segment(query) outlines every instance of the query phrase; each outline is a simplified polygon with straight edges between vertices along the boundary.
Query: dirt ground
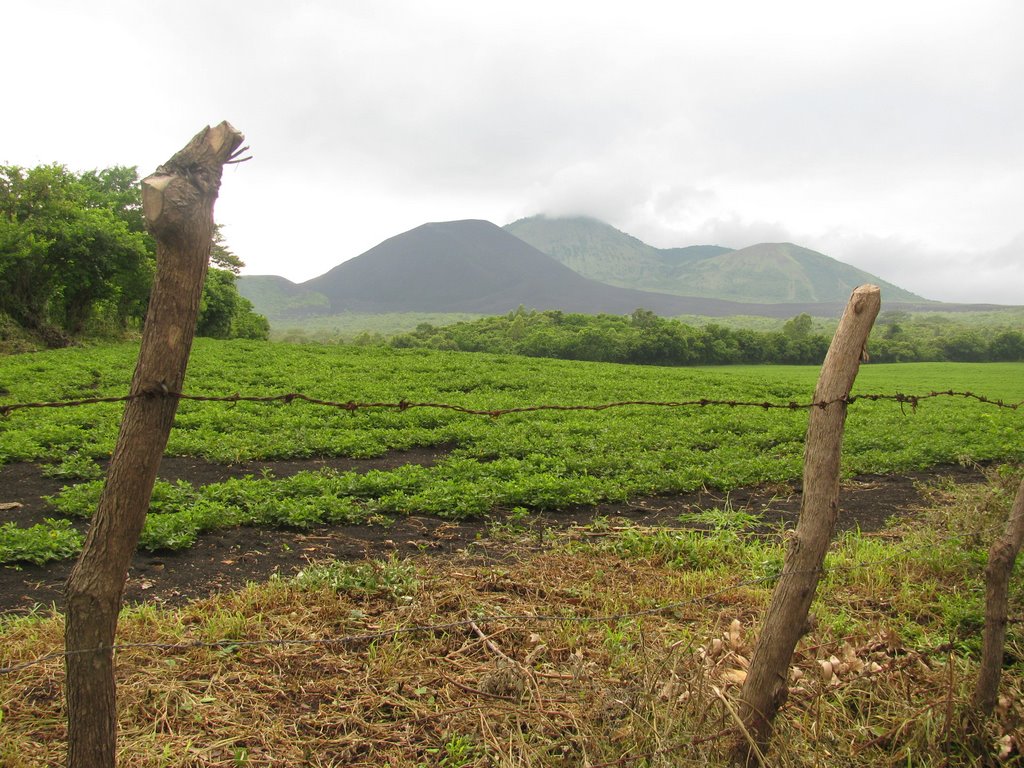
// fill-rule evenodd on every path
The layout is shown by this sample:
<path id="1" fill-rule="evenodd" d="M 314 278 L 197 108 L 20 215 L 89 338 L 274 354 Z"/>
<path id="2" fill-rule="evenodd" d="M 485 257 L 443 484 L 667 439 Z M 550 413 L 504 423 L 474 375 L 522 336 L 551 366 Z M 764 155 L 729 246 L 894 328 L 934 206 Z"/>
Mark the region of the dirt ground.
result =
<path id="1" fill-rule="evenodd" d="M 269 578 L 272 574 L 291 575 L 311 560 L 360 558 L 418 554 L 442 555 L 472 546 L 500 557 L 503 547 L 488 536 L 500 514 L 491 519 L 455 522 L 421 516 L 395 518 L 390 524 L 333 526 L 307 531 L 244 527 L 204 534 L 193 548 L 179 552 L 137 552 L 130 569 L 124 598 L 129 602 L 158 602 L 171 605 Z M 939 477 L 950 477 L 959 482 L 980 482 L 980 470 L 946 465 L 925 473 L 890 476 L 863 476 L 844 483 L 840 495 L 840 528 L 878 531 L 893 516 L 911 514 L 922 501 L 918 486 Z M 376 459 L 341 459 L 215 464 L 192 458 L 164 458 L 159 475 L 166 480 L 184 479 L 199 485 L 270 471 L 276 478 L 325 467 L 358 471 L 392 468 L 407 463 L 431 465 L 444 455 L 443 448 L 395 452 Z M 706 491 L 538 514 L 527 522 L 536 533 L 538 545 L 543 545 L 544 531 L 588 524 L 598 517 L 649 526 L 681 526 L 678 515 L 720 506 L 727 501 L 724 493 Z M 18 463 L 0 466 L 0 508 L 11 502 L 20 505 L 0 510 L 0 523 L 11 521 L 25 527 L 55 516 L 42 497 L 56 494 L 65 482 L 44 476 L 37 464 Z M 62 589 L 72 567 L 71 561 L 38 566 L 0 567 L 0 613 L 25 613 L 38 606 L 62 605 Z M 800 504 L 800 489 L 775 487 L 734 489 L 727 498 L 732 508 L 761 515 L 766 524 L 795 525 Z"/>

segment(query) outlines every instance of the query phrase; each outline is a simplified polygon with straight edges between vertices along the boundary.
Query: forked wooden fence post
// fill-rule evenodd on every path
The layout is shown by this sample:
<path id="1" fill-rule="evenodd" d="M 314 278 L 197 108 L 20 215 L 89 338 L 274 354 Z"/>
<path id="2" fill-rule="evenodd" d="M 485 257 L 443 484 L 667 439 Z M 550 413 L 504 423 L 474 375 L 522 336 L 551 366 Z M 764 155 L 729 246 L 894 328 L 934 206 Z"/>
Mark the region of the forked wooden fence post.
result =
<path id="1" fill-rule="evenodd" d="M 858 372 L 869 334 L 880 308 L 880 288 L 865 284 L 854 290 L 837 329 L 823 364 L 814 395 L 814 402 L 823 405 L 811 407 L 805 444 L 802 503 L 798 523 L 786 554 L 783 570 L 776 587 L 751 659 L 748 675 L 742 688 L 739 715 L 746 732 L 733 746 L 732 759 L 736 765 L 753 765 L 758 763 L 767 746 L 776 713 L 787 697 L 789 666 L 798 640 L 804 634 L 808 613 L 820 576 L 824 558 L 837 523 L 841 451 L 848 396 Z"/>
<path id="2" fill-rule="evenodd" d="M 66 648 L 66 690 L 68 721 L 68 765 L 72 768 L 112 768 L 116 761 L 116 714 L 113 645 L 127 571 L 141 533 L 157 472 L 179 401 L 165 394 L 181 391 L 195 328 L 213 234 L 213 206 L 218 194 L 223 168 L 243 142 L 243 135 L 225 121 L 214 128 L 207 127 L 142 183 L 143 209 L 147 225 L 157 241 L 157 268 L 145 322 L 139 358 L 102 496 L 83 549 L 67 583 Z"/>

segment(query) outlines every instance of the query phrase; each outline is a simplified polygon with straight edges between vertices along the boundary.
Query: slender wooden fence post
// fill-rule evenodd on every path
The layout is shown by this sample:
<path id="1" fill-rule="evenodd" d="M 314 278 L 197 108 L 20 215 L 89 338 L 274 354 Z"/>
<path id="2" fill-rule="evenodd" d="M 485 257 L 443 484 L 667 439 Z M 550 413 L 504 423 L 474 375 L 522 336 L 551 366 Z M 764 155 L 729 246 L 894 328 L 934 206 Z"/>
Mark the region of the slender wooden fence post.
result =
<path id="1" fill-rule="evenodd" d="M 825 557 L 837 520 L 842 439 L 847 407 L 846 401 L 858 371 L 869 333 L 880 308 L 880 288 L 865 284 L 854 290 L 837 329 L 822 367 L 814 395 L 814 402 L 822 404 L 811 408 L 805 445 L 802 503 L 797 527 L 788 547 L 782 573 L 776 587 L 751 659 L 748 675 L 742 688 L 739 716 L 748 735 L 738 739 L 733 748 L 732 759 L 735 764 L 752 765 L 757 763 L 767 746 L 776 713 L 788 695 L 788 671 L 795 647 L 804 630 Z"/>
<path id="2" fill-rule="evenodd" d="M 144 522 L 156 476 L 178 404 L 177 398 L 163 396 L 181 390 L 193 338 L 213 234 L 213 205 L 218 194 L 223 167 L 243 141 L 243 136 L 227 122 L 205 129 L 141 184 L 146 224 L 157 241 L 157 269 L 146 318 L 140 352 L 118 438 L 99 505 L 80 556 L 66 584 L 66 693 L 68 713 L 68 765 L 72 768 L 112 768 L 116 763 L 116 697 L 112 649 L 127 571 Z"/>
<path id="3" fill-rule="evenodd" d="M 990 548 L 985 572 L 986 578 L 986 607 L 981 662 L 973 698 L 974 705 L 985 719 L 991 715 L 996 705 L 1004 653 L 1004 646 L 1007 622 L 1008 585 L 1015 562 L 1024 540 L 1024 480 L 1021 481 L 1003 535 L 994 542 Z"/>

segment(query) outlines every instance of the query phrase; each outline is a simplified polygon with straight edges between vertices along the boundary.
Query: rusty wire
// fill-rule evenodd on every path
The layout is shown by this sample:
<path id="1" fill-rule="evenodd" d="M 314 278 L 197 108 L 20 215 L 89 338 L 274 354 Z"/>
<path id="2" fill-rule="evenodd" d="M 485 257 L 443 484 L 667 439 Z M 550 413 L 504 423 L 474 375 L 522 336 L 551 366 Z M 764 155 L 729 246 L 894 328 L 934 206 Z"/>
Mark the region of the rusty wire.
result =
<path id="1" fill-rule="evenodd" d="M 488 416 L 494 418 L 511 414 L 544 411 L 599 411 L 623 407 L 658 407 L 673 408 L 718 406 L 768 409 L 806 410 L 817 407 L 823 409 L 835 403 L 852 404 L 859 400 L 878 401 L 890 401 L 916 409 L 921 401 L 943 397 L 962 398 L 1005 409 L 1017 410 L 1024 406 L 1024 401 L 1009 402 L 968 391 L 932 391 L 925 394 L 885 393 L 856 394 L 824 401 L 797 402 L 749 401 L 704 398 L 678 401 L 629 400 L 594 404 L 540 404 L 501 408 L 476 408 L 444 402 L 421 402 L 402 400 L 395 402 L 367 402 L 327 400 L 296 392 L 271 395 L 198 395 L 168 390 L 160 384 L 128 395 L 90 398 L 75 400 L 28 402 L 0 404 L 0 416 L 8 416 L 17 410 L 76 407 L 95 404 L 127 402 L 142 398 L 164 397 L 197 402 L 217 402 L 234 404 L 244 402 L 267 404 L 274 403 L 289 404 L 296 401 L 353 412 L 370 409 L 389 409 L 403 411 L 418 408 L 428 408 L 454 411 L 462 414 Z"/>

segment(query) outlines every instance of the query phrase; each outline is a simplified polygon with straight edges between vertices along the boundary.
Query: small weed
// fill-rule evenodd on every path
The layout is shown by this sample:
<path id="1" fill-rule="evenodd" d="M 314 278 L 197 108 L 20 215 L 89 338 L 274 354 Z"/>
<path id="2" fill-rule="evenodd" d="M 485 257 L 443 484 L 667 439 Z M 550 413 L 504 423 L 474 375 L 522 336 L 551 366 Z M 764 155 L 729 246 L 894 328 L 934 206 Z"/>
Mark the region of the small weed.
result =
<path id="1" fill-rule="evenodd" d="M 435 757 L 437 765 L 443 768 L 466 768 L 482 755 L 482 751 L 474 742 L 470 736 L 462 735 L 451 735 L 441 748 L 429 748 L 425 751 Z"/>
<path id="2" fill-rule="evenodd" d="M 395 597 L 409 597 L 419 589 L 416 568 L 411 563 L 401 561 L 393 556 L 387 561 L 376 560 L 356 563 L 337 561 L 310 564 L 292 579 L 292 585 L 303 591 L 327 589 L 332 591 L 367 595 L 386 594 Z"/>
<path id="3" fill-rule="evenodd" d="M 634 644 L 632 636 L 636 626 L 629 620 L 623 620 L 613 624 L 607 625 L 604 629 L 604 646 L 614 659 L 630 652 Z"/>
<path id="4" fill-rule="evenodd" d="M 689 570 L 714 570 L 734 564 L 750 562 L 751 552 L 745 552 L 747 544 L 741 541 L 731 532 L 723 532 L 711 535 L 703 531 L 629 528 L 622 531 L 603 545 L 625 558 L 644 558 L 660 563 Z"/>
<path id="5" fill-rule="evenodd" d="M 530 530 L 526 524 L 531 516 L 530 511 L 523 507 L 514 507 L 509 513 L 500 519 L 491 520 L 487 526 L 489 538 L 500 540 L 509 540 L 518 538 Z"/>
<path id="6" fill-rule="evenodd" d="M 685 513 L 679 516 L 679 520 L 684 523 L 703 525 L 717 531 L 727 531 L 740 532 L 754 528 L 762 523 L 762 515 L 750 513 L 743 509 L 735 509 L 727 498 L 724 504 L 720 507 L 711 508 L 692 513 Z"/>
<path id="7" fill-rule="evenodd" d="M 207 619 L 205 626 L 205 633 L 211 642 L 223 641 L 227 647 L 231 641 L 237 641 L 242 639 L 246 636 L 249 623 L 258 623 L 258 617 L 248 617 L 238 612 L 216 612 Z"/>

